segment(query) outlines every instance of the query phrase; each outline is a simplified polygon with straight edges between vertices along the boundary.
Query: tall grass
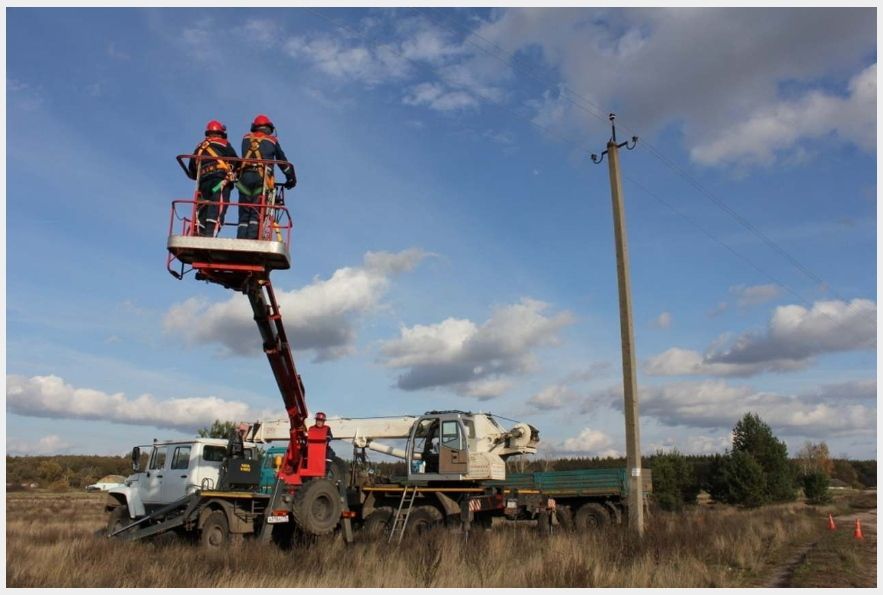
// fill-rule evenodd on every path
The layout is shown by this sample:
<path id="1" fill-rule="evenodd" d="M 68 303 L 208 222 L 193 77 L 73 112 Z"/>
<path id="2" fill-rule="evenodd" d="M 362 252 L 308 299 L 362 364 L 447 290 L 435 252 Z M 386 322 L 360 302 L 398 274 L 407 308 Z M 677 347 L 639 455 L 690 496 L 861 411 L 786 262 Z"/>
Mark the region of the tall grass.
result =
<path id="1" fill-rule="evenodd" d="M 330 538 L 285 550 L 247 540 L 220 552 L 209 552 L 172 538 L 138 543 L 123 543 L 92 535 L 104 522 L 100 498 L 24 498 L 17 494 L 7 494 L 7 587 L 554 587 L 737 587 L 753 583 L 781 548 L 824 530 L 824 525 L 810 513 L 795 506 L 770 507 L 760 510 L 696 509 L 678 515 L 656 514 L 649 520 L 643 541 L 616 526 L 588 534 L 557 533 L 543 538 L 531 527 L 499 526 L 490 531 L 474 530 L 468 535 L 440 529 L 395 545 L 360 538 L 348 547 L 340 539 Z"/>

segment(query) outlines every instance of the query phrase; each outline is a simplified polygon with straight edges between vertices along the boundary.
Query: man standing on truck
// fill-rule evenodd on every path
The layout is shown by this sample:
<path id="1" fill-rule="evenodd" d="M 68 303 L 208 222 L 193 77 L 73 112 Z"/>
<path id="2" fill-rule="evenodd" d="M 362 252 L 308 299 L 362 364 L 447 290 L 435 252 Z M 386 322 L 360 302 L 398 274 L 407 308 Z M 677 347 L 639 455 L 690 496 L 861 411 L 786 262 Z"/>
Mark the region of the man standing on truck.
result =
<path id="1" fill-rule="evenodd" d="M 275 193 L 274 165 L 244 161 L 242 166 L 237 187 L 239 191 L 239 214 L 237 239 L 257 239 L 260 219 L 263 214 L 260 209 L 246 205 L 261 203 Z M 243 137 L 242 146 L 243 159 L 288 161 L 275 135 L 275 127 L 267 115 L 259 114 L 253 121 L 250 132 Z M 294 167 L 288 164 L 279 166 L 286 176 L 285 189 L 292 189 L 296 184 Z"/>
<path id="2" fill-rule="evenodd" d="M 220 121 L 212 120 L 205 126 L 205 139 L 195 148 L 194 155 L 198 158 L 190 158 L 188 165 L 188 172 L 191 178 L 198 181 L 200 205 L 197 211 L 197 228 L 199 236 L 214 237 L 223 223 L 224 215 L 231 191 L 235 168 L 233 163 L 211 158 L 212 157 L 228 157 L 237 158 L 236 152 L 227 140 L 226 128 Z"/>

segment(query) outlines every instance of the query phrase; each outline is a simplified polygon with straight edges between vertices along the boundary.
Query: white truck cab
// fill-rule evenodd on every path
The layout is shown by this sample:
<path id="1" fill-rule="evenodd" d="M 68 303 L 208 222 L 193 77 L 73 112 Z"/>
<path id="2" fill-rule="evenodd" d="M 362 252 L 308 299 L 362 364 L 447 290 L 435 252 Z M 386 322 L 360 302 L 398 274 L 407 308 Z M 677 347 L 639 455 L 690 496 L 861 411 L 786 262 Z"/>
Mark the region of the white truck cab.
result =
<path id="1" fill-rule="evenodd" d="M 209 490 L 217 488 L 223 462 L 226 456 L 228 443 L 227 439 L 207 438 L 199 438 L 191 440 L 171 441 L 156 441 L 149 445 L 134 446 L 132 453 L 133 474 L 126 479 L 125 484 L 108 490 L 108 509 L 125 506 L 128 518 L 135 519 L 191 494 L 198 489 Z M 247 458 L 256 458 L 256 450 L 253 444 L 245 443 L 244 448 Z"/>

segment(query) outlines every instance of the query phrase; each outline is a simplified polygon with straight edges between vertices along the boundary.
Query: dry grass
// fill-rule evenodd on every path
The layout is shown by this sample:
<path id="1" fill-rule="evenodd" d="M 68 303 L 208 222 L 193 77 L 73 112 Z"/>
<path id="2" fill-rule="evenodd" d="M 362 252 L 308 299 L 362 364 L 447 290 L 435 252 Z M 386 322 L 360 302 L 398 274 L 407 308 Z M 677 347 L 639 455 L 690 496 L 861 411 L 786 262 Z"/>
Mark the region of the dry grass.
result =
<path id="1" fill-rule="evenodd" d="M 273 546 L 246 542 L 214 554 L 172 539 L 141 543 L 121 543 L 92 535 L 104 522 L 100 496 L 54 495 L 42 498 L 19 494 L 7 494 L 7 587 L 554 587 L 738 587 L 755 583 L 784 548 L 807 541 L 824 528 L 815 516 L 799 506 L 777 506 L 755 511 L 703 507 L 680 515 L 656 515 L 649 521 L 644 541 L 640 542 L 617 527 L 589 535 L 557 534 L 542 538 L 530 527 L 500 526 L 489 532 L 475 530 L 469 536 L 442 530 L 390 547 L 383 541 L 356 543 L 347 547 L 340 539 L 326 539 L 312 546 L 283 551 Z"/>

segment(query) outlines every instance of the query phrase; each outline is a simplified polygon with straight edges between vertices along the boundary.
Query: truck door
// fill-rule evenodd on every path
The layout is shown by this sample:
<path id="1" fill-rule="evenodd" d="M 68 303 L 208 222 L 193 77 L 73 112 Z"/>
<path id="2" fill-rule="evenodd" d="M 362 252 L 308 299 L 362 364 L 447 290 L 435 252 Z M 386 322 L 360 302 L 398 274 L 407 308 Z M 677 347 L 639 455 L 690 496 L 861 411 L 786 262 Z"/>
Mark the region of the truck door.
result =
<path id="1" fill-rule="evenodd" d="M 439 454 L 439 473 L 444 474 L 466 474 L 468 458 L 464 433 L 460 424 L 457 420 L 445 420 L 441 422 L 441 442 Z"/>
<path id="2" fill-rule="evenodd" d="M 171 445 L 171 459 L 168 471 L 164 473 L 162 488 L 162 502 L 172 502 L 185 496 L 196 487 L 191 479 L 190 464 L 192 446 L 187 444 Z"/>
<path id="3" fill-rule="evenodd" d="M 154 446 L 147 471 L 145 474 L 145 484 L 142 499 L 143 503 L 148 506 L 162 504 L 162 486 L 164 478 L 168 448 L 168 446 Z"/>

